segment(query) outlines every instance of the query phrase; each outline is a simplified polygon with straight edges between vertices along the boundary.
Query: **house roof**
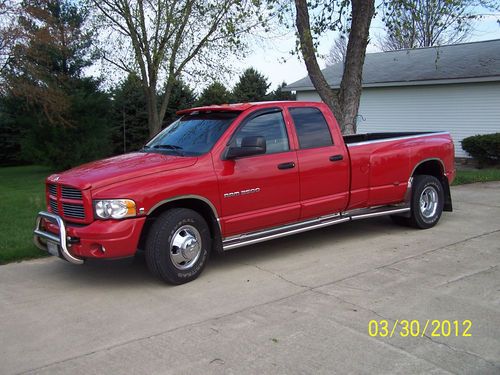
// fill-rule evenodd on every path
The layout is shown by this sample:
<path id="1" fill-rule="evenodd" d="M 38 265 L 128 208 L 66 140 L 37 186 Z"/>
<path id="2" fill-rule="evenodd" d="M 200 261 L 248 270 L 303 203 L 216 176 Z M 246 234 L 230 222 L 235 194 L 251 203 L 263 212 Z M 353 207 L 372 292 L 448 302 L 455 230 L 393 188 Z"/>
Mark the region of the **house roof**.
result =
<path id="1" fill-rule="evenodd" d="M 440 84 L 485 81 L 500 81 L 500 39 L 487 41 L 459 44 L 435 47 L 431 47 L 367 54 L 363 70 L 363 87 L 398 86 L 430 84 Z M 338 63 L 322 70 L 327 81 L 332 88 L 339 88 L 343 70 L 343 63 Z M 315 90 L 308 76 L 300 80 L 286 86 L 285 91 L 300 91 Z"/>

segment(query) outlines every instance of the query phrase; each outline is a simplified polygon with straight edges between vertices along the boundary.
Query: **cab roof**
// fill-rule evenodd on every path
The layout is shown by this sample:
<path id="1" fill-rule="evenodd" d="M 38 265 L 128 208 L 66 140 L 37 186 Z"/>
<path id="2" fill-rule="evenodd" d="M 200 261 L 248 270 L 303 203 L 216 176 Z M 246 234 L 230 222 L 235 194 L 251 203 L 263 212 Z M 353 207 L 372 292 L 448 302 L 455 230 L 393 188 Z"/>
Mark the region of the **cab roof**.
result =
<path id="1" fill-rule="evenodd" d="M 299 106 L 304 104 L 307 102 L 293 101 L 265 101 L 263 102 L 251 102 L 228 104 L 214 105 L 204 106 L 181 110 L 176 112 L 177 115 L 191 114 L 195 112 L 242 112 L 250 108 L 261 106 L 266 106 L 274 104 L 288 104 L 292 103 Z M 317 105 L 319 103 L 313 103 Z"/>

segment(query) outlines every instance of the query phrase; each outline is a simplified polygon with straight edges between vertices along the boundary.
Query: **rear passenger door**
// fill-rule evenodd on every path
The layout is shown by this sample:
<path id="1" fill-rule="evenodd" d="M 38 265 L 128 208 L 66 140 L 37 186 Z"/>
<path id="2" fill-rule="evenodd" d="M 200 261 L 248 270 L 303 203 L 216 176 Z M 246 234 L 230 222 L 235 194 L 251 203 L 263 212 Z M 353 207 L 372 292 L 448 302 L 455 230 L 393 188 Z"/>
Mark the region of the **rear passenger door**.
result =
<path id="1" fill-rule="evenodd" d="M 323 114 L 318 108 L 310 107 L 293 107 L 288 109 L 295 127 L 298 143 L 297 158 L 298 156 L 301 206 L 301 218 L 312 218 L 342 211 L 347 207 L 349 195 L 349 163 L 343 143 L 335 144 L 333 136 Z"/>

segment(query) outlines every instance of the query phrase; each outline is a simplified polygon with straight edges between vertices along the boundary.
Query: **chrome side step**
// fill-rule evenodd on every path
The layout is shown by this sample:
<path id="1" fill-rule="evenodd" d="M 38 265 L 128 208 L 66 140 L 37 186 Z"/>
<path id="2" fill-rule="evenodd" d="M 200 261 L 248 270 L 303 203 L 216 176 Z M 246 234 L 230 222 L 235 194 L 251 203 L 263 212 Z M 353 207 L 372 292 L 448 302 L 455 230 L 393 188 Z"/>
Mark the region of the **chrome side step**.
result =
<path id="1" fill-rule="evenodd" d="M 224 251 L 262 242 L 287 236 L 325 227 L 349 221 L 374 217 L 392 214 L 402 214 L 410 211 L 410 207 L 402 206 L 384 206 L 365 209 L 360 209 L 324 216 L 318 218 L 264 230 L 228 237 L 223 240 L 223 249 Z"/>

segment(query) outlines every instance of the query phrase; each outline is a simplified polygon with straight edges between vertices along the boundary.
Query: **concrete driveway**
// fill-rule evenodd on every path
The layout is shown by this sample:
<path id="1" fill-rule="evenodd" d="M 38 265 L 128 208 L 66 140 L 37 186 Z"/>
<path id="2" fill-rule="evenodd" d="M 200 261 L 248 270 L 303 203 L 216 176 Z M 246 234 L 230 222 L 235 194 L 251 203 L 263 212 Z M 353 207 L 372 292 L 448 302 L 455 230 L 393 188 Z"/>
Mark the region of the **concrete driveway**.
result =
<path id="1" fill-rule="evenodd" d="M 452 190 L 455 212 L 445 213 L 437 227 L 424 231 L 394 226 L 387 217 L 349 223 L 232 251 L 222 258 L 212 259 L 203 275 L 194 282 L 176 287 L 161 284 L 150 276 L 143 261 L 104 262 L 75 266 L 56 259 L 35 260 L 0 267 L 0 373 L 75 374 L 176 374 L 243 373 L 247 374 L 416 373 L 500 374 L 500 182 L 459 187 Z M 387 320 L 389 325 L 404 320 L 472 320 L 471 337 L 432 337 L 429 331 L 423 336 L 401 338 L 399 325 L 392 338 L 370 337 L 368 331 L 369 320 Z"/>

